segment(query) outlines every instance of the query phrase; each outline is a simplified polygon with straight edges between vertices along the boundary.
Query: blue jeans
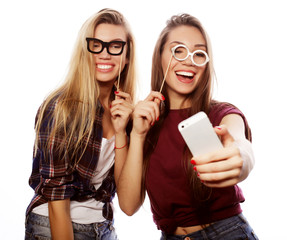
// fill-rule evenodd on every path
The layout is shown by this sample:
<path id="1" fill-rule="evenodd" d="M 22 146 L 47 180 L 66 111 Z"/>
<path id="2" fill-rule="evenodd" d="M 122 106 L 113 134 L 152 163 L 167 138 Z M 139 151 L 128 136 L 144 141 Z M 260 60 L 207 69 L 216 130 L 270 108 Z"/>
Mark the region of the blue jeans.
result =
<path id="1" fill-rule="evenodd" d="M 107 220 L 103 222 L 88 224 L 84 224 L 72 223 L 73 227 L 74 235 L 74 240 L 87 240 L 91 239 L 95 240 L 116 240 L 118 239 L 114 229 L 112 221 Z M 49 217 L 39 215 L 31 212 L 26 218 L 25 231 L 25 240 L 52 240 L 49 221 Z"/>
<path id="2" fill-rule="evenodd" d="M 161 240 L 192 240 L 190 239 L 202 240 L 245 240 L 247 239 L 258 240 L 258 238 L 249 224 L 242 214 L 240 214 L 235 216 L 222 220 L 216 222 L 207 227 L 202 230 L 190 234 L 184 235 L 168 235 L 162 232 Z"/>

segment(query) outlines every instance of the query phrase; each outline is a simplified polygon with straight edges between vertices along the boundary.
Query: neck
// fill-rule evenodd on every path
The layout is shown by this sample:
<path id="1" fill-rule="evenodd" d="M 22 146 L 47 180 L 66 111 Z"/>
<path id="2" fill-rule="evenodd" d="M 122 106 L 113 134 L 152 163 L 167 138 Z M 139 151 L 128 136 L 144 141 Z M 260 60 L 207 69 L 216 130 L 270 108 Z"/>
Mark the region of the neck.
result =
<path id="1" fill-rule="evenodd" d="M 168 93 L 169 100 L 170 104 L 170 109 L 177 109 L 190 108 L 192 104 L 190 103 L 192 102 L 188 101 L 186 96 L 185 95 L 175 94 L 174 93 L 172 94 Z"/>
<path id="2" fill-rule="evenodd" d="M 100 94 L 99 99 L 101 103 L 105 108 L 109 108 L 110 102 L 111 101 L 110 99 L 111 93 L 113 89 L 114 84 L 112 83 L 114 82 L 108 83 L 103 83 L 99 82 L 99 86 Z"/>

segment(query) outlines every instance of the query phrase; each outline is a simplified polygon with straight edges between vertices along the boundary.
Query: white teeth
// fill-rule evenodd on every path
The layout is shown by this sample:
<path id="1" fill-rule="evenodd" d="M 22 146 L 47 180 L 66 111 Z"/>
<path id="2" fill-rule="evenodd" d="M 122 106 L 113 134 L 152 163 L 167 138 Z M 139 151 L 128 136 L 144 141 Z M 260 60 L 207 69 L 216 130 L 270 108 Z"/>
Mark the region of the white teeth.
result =
<path id="1" fill-rule="evenodd" d="M 98 64 L 97 67 L 101 69 L 109 69 L 113 67 L 110 65 L 102 65 Z"/>
<path id="2" fill-rule="evenodd" d="M 178 75 L 180 75 L 188 77 L 193 77 L 194 75 L 194 73 L 190 72 L 189 72 L 180 71 L 175 73 Z"/>

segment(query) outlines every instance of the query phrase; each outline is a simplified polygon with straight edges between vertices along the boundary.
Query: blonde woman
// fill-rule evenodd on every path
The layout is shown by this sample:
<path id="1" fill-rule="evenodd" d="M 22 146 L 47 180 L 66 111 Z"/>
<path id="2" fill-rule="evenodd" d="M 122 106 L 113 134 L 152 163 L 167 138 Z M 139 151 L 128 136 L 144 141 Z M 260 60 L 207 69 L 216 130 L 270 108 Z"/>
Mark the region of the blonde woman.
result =
<path id="1" fill-rule="evenodd" d="M 65 82 L 47 97 L 37 113 L 35 129 L 36 133 L 32 174 L 29 180 L 30 186 L 35 190 L 35 194 L 27 210 L 25 239 L 107 239 L 117 239 L 113 224 L 113 215 L 112 200 L 116 190 L 116 186 L 127 151 L 127 127 L 133 108 L 134 87 L 135 87 L 134 39 L 127 23 L 121 13 L 111 9 L 103 9 L 87 20 L 83 25 L 79 33 L 74 52 L 71 59 L 70 66 Z"/>
<path id="2" fill-rule="evenodd" d="M 236 184 L 247 178 L 253 167 L 254 159 L 250 142 L 251 138 L 250 130 L 245 117 L 241 111 L 231 104 L 214 101 L 211 94 L 213 74 L 211 48 L 205 30 L 197 19 L 187 14 L 175 15 L 170 19 L 160 35 L 154 50 L 153 59 L 151 86 L 153 90 L 147 98 L 136 105 L 133 114 L 133 126 L 130 136 L 130 143 L 128 155 L 121 174 L 117 192 L 122 210 L 129 215 L 134 214 L 143 202 L 146 190 L 149 196 L 153 217 L 158 229 L 162 231 L 162 240 L 193 239 L 201 240 L 206 239 L 258 239 L 242 214 L 240 203 L 245 200 L 242 191 Z M 221 126 L 214 129 L 220 137 L 224 147 L 219 151 L 199 156 L 192 156 L 178 130 L 178 123 L 199 111 L 204 111 L 208 116 L 214 127 Z"/>

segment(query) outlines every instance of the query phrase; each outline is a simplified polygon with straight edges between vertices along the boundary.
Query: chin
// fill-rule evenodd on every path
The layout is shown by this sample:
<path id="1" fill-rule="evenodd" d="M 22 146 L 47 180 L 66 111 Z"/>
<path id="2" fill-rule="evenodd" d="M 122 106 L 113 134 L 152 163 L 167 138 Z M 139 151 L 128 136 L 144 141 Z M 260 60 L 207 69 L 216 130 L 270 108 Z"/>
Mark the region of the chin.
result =
<path id="1" fill-rule="evenodd" d="M 194 91 L 195 87 L 195 86 L 193 83 L 191 87 L 191 85 L 187 85 L 181 86 L 177 88 L 178 93 L 183 94 L 181 95 L 186 95 L 190 94 Z"/>
<path id="2" fill-rule="evenodd" d="M 115 80 L 113 78 L 112 81 L 109 77 L 109 79 L 97 78 L 96 77 L 97 81 L 97 82 L 102 83 L 112 83 L 110 82 L 114 83 Z"/>

